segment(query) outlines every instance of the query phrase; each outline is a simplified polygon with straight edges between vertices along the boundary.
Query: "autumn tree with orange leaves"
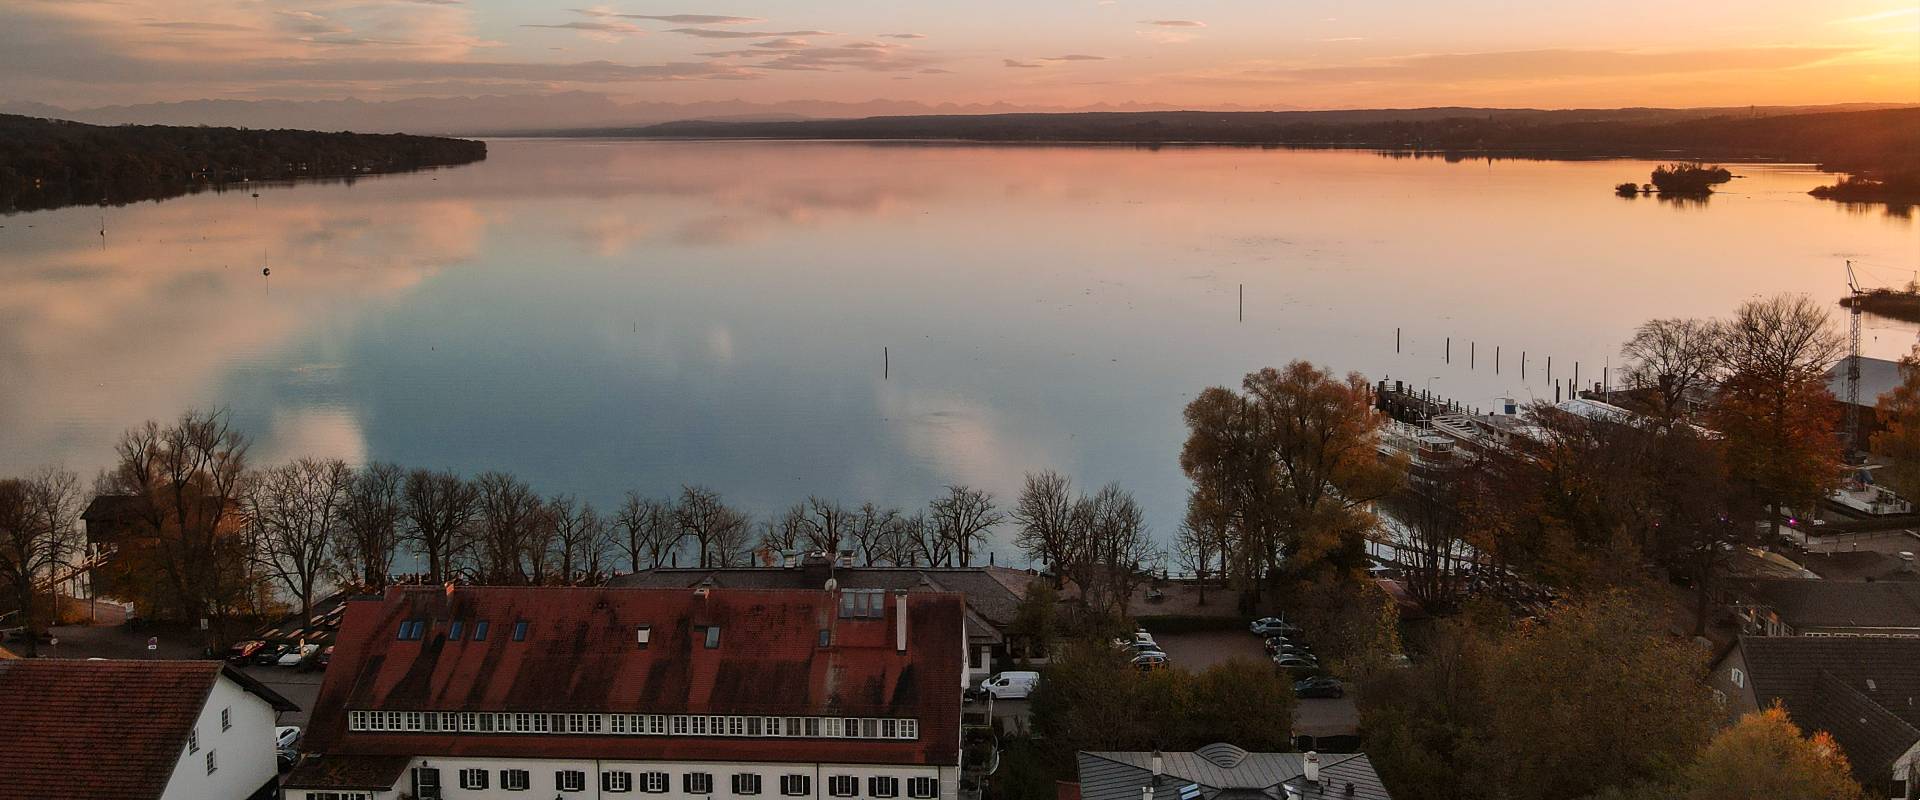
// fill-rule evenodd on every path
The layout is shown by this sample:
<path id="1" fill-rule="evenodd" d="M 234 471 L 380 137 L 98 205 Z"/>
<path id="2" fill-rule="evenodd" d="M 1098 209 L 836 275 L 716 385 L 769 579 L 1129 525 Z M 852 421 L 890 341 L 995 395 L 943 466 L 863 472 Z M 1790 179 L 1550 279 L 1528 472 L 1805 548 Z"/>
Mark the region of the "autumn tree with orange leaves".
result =
<path id="1" fill-rule="evenodd" d="M 1262 583 L 1276 580 L 1283 566 L 1298 574 L 1323 564 L 1349 570 L 1363 566 L 1364 536 L 1377 523 L 1368 506 L 1401 484 L 1404 466 L 1380 459 L 1375 446 L 1380 418 L 1372 413 L 1370 385 L 1357 373 L 1341 377 L 1301 360 L 1280 369 L 1268 368 L 1246 375 L 1238 392 L 1222 386 L 1205 389 L 1185 410 L 1190 434 L 1181 454 L 1181 466 L 1193 483 L 1190 515 L 1228 520 L 1232 549 L 1222 554 L 1225 570 L 1248 603 L 1257 602 Z"/>
<path id="2" fill-rule="evenodd" d="M 1837 485 L 1842 454 L 1836 431 L 1840 413 L 1826 384 L 1825 371 L 1843 355 L 1841 338 L 1830 329 L 1826 311 L 1804 296 L 1780 296 L 1744 303 L 1726 327 L 1726 374 L 1709 414 L 1710 425 L 1724 437 L 1727 461 L 1733 478 L 1767 506 L 1776 533 L 1783 508 L 1811 509 L 1825 492 Z"/>

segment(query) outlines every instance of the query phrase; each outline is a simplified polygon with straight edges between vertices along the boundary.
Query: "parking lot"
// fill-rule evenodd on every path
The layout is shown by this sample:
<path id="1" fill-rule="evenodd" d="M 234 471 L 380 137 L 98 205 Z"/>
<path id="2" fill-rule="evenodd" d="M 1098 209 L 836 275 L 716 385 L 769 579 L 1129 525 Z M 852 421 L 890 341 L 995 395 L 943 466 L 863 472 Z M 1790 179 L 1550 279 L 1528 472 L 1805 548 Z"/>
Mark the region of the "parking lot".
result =
<path id="1" fill-rule="evenodd" d="M 1261 639 L 1243 630 L 1156 634 L 1156 641 L 1178 667 L 1195 671 L 1235 658 L 1251 660 L 1264 664 L 1268 661 Z M 1349 686 L 1349 693 L 1341 698 L 1299 699 L 1297 703 L 1295 730 L 1297 734 L 1319 737 L 1358 735 L 1357 709 Z M 1003 700 L 994 702 L 994 717 L 1003 729 L 1010 731 L 1026 730 L 1028 725 L 1029 703 L 1025 700 Z"/>
<path id="2" fill-rule="evenodd" d="M 1266 663 L 1268 659 L 1260 638 L 1242 629 L 1155 635 L 1156 641 L 1179 667 L 1196 671 L 1236 657 Z M 1298 699 L 1295 726 L 1296 733 L 1315 737 L 1356 735 L 1358 731 L 1358 717 L 1351 685 L 1347 695 L 1341 698 Z"/>

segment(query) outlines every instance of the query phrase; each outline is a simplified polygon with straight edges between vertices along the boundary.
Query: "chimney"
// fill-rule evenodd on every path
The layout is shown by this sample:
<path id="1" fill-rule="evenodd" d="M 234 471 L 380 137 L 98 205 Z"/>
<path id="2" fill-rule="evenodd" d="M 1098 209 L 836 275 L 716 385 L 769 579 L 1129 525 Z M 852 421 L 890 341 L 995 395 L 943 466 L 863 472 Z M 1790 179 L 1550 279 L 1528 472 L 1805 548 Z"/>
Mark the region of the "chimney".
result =
<path id="1" fill-rule="evenodd" d="M 908 611 L 906 590 L 895 590 L 896 646 L 896 651 L 903 653 L 907 651 Z"/>
<path id="2" fill-rule="evenodd" d="M 1303 778 L 1310 784 L 1319 784 L 1319 760 L 1316 752 L 1309 751 L 1304 754 L 1304 769 Z"/>
<path id="3" fill-rule="evenodd" d="M 1152 776 L 1156 778 L 1162 774 L 1163 770 L 1163 760 L 1161 752 L 1157 749 L 1151 753 L 1150 766 Z"/>

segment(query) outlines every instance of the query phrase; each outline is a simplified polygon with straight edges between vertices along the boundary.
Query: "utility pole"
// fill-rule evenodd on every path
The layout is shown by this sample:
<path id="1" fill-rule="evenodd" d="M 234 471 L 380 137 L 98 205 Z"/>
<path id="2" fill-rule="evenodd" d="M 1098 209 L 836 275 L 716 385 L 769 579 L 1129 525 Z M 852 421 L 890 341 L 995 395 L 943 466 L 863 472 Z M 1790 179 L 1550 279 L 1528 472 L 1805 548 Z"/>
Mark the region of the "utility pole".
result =
<path id="1" fill-rule="evenodd" d="M 1851 294 L 1849 321 L 1849 345 L 1846 375 L 1846 427 L 1843 440 L 1846 447 L 1846 454 L 1850 456 L 1859 448 L 1858 434 L 1860 415 L 1859 381 L 1860 377 L 1861 313 L 1863 295 L 1853 269 L 1851 260 L 1846 260 L 1848 284 Z"/>

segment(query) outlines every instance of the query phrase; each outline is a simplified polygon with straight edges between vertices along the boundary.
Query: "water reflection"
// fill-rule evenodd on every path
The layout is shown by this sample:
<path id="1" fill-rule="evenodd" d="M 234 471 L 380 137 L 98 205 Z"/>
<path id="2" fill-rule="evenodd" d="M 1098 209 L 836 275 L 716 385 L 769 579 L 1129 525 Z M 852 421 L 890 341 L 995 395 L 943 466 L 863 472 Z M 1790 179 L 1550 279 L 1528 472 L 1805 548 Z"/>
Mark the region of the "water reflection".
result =
<path id="1" fill-rule="evenodd" d="M 661 494 L 682 482 L 706 483 L 762 513 L 809 494 L 916 505 L 953 481 L 1010 494 L 1025 469 L 1060 468 L 1090 487 L 1114 479 L 1135 490 L 1162 534 L 1174 529 L 1185 492 L 1177 466 L 1181 407 L 1198 388 L 1295 357 L 1416 382 L 1483 407 L 1499 394 L 1552 397 L 1543 359 L 1554 357 L 1557 378 L 1598 379 L 1630 326 L 1650 316 L 1723 313 L 1752 293 L 1788 290 L 1838 297 L 1841 257 L 1906 269 L 1920 259 L 1911 219 L 1852 213 L 1804 195 L 1826 176 L 1805 168 L 1752 167 L 1707 207 L 1619 201 L 1607 189 L 1650 163 L 1410 160 L 1334 151 L 742 143 L 520 141 L 493 143 L 487 163 L 433 173 L 269 189 L 259 197 L 207 194 L 107 211 L 104 241 L 96 209 L 67 209 L 6 218 L 0 242 L 0 473 L 57 460 L 86 471 L 101 465 L 124 426 L 194 405 L 229 405 L 265 460 L 310 453 L 466 470 L 513 469 L 546 491 L 570 490 L 606 505 L 630 487 Z M 1914 341 L 1912 326 L 1873 331 L 1871 352 L 1896 355 Z"/>

